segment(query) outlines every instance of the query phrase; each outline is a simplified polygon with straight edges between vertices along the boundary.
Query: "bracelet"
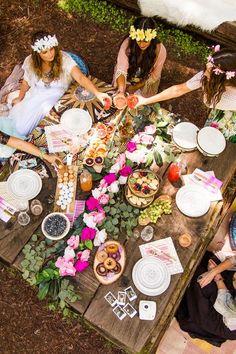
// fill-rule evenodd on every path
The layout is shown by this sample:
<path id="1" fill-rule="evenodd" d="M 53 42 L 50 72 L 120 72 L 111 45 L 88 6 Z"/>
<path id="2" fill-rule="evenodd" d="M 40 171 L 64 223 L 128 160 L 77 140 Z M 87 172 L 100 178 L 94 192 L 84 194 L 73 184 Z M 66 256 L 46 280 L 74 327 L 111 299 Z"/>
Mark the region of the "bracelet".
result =
<path id="1" fill-rule="evenodd" d="M 44 150 L 40 150 L 39 156 L 43 161 L 45 158 L 46 152 Z"/>

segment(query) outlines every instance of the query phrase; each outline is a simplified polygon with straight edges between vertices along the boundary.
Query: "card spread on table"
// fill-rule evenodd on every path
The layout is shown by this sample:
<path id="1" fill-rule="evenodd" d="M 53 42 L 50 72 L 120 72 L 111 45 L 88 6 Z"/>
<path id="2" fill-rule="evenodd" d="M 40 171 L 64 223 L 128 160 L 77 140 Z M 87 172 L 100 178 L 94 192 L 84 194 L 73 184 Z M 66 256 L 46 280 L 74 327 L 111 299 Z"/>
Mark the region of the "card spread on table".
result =
<path id="1" fill-rule="evenodd" d="M 191 175 L 190 178 L 193 182 L 203 187 L 212 193 L 217 193 L 220 189 L 223 183 L 223 182 L 216 178 L 214 174 L 208 173 L 196 168 Z"/>
<path id="2" fill-rule="evenodd" d="M 169 270 L 170 274 L 175 274 L 182 273 L 183 269 L 171 237 L 166 238 L 144 244 L 143 244 L 139 246 L 142 257 L 153 256 L 162 261 L 166 264 Z"/>
<path id="3" fill-rule="evenodd" d="M 74 146 L 78 145 L 78 137 L 67 130 L 59 124 L 57 125 L 51 126 L 47 126 L 45 127 L 45 131 L 48 147 L 49 152 L 52 153 L 67 151 L 70 151 L 71 147 Z"/>
<path id="4" fill-rule="evenodd" d="M 14 206 L 10 204 L 1 196 L 0 197 L 0 219 L 4 221 L 5 222 L 9 221 L 14 214 L 17 210 Z"/>

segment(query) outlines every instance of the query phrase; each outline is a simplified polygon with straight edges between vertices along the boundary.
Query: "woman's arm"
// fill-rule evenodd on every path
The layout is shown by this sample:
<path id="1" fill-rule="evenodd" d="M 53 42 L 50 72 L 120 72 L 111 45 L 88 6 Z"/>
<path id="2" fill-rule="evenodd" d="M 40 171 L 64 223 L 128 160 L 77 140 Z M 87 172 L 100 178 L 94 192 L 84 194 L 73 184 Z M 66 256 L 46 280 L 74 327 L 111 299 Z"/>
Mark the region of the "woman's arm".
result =
<path id="1" fill-rule="evenodd" d="M 91 81 L 91 80 L 84 75 L 78 67 L 79 66 L 74 66 L 71 71 L 71 74 L 74 80 L 76 81 L 87 90 L 94 94 L 101 102 L 104 106 L 106 100 L 108 99 L 111 104 L 112 102 L 110 97 L 108 94 L 100 92 L 98 90 L 95 86 Z"/>
<path id="2" fill-rule="evenodd" d="M 33 144 L 25 141 L 18 138 L 14 137 L 11 136 L 8 141 L 6 145 L 23 151 L 27 153 L 31 154 L 49 162 L 49 163 L 57 165 L 59 162 L 59 164 L 62 163 L 62 162 L 58 156 L 54 155 L 50 155 L 41 150 Z"/>
<path id="3" fill-rule="evenodd" d="M 232 268 L 233 264 L 234 263 L 230 260 L 232 259 L 230 258 L 228 259 L 227 259 L 218 265 L 217 265 L 212 269 L 207 272 L 202 274 L 200 279 L 199 280 L 199 284 L 202 288 L 209 284 L 217 275 L 224 271 Z"/>
<path id="4" fill-rule="evenodd" d="M 26 92 L 28 91 L 30 87 L 27 82 L 28 81 L 23 80 L 20 87 L 20 91 L 18 97 L 17 97 L 12 101 L 12 105 L 14 105 L 21 101 L 22 101 L 25 96 Z"/>
<path id="5" fill-rule="evenodd" d="M 184 84 L 174 85 L 163 91 L 162 92 L 150 97 L 146 98 L 143 97 L 138 95 L 138 100 L 139 100 L 136 106 L 137 107 L 144 105 L 150 104 L 162 101 L 167 100 L 174 98 L 179 97 L 191 91 L 186 84 L 187 83 L 182 83 Z"/>

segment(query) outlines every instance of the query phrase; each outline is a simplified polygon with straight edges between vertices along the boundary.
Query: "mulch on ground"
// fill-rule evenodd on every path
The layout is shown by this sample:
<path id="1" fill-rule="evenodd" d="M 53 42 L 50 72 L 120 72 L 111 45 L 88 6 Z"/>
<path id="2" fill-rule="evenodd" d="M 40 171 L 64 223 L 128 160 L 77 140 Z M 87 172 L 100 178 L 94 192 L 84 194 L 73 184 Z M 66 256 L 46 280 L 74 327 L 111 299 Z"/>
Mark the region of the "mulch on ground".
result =
<path id="1" fill-rule="evenodd" d="M 1 86 L 16 64 L 24 60 L 26 56 L 30 54 L 30 38 L 32 33 L 38 30 L 44 29 L 56 34 L 63 49 L 78 53 L 85 59 L 89 66 L 91 74 L 109 83 L 112 82 L 113 71 L 119 46 L 124 36 L 111 30 L 106 26 L 97 25 L 90 19 L 83 19 L 65 13 L 56 7 L 56 1 L 50 0 L 27 1 L 7 0 L 2 0 L 0 4 L 0 84 Z M 45 302 L 37 301 L 36 292 L 23 281 L 19 275 L 0 264 L 0 311 L 1 315 L 0 330 L 1 354 L 27 353 L 34 354 L 57 354 L 78 353 L 82 354 L 105 353 L 122 353 L 122 351 L 113 347 L 98 334 L 82 325 L 77 321 L 65 322 L 60 314 L 48 311 Z M 197 58 L 180 58 L 174 53 L 172 48 L 167 47 L 168 57 L 163 72 L 160 89 L 162 90 L 172 85 L 184 82 L 202 68 Z M 199 126 L 203 126 L 206 118 L 206 109 L 201 100 L 201 92 L 193 92 L 181 98 L 165 102 L 162 106 L 182 115 Z"/>

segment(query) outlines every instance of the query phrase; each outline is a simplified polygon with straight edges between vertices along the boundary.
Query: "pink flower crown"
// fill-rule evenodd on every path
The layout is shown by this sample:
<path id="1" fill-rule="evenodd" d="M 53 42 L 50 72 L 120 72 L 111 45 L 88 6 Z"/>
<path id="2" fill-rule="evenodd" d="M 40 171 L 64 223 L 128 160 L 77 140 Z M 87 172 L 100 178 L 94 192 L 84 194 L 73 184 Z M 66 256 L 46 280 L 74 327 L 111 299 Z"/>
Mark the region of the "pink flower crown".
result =
<path id="1" fill-rule="evenodd" d="M 213 55 L 209 55 L 207 59 L 207 62 L 208 66 L 213 67 L 212 71 L 217 75 L 224 74 L 226 75 L 226 80 L 228 80 L 236 76 L 236 71 L 225 71 L 218 67 L 218 66 L 214 64 L 214 60 L 212 56 Z M 214 52 L 218 52 L 220 49 L 220 45 L 216 45 L 215 47 L 213 46 L 212 48 Z"/>

